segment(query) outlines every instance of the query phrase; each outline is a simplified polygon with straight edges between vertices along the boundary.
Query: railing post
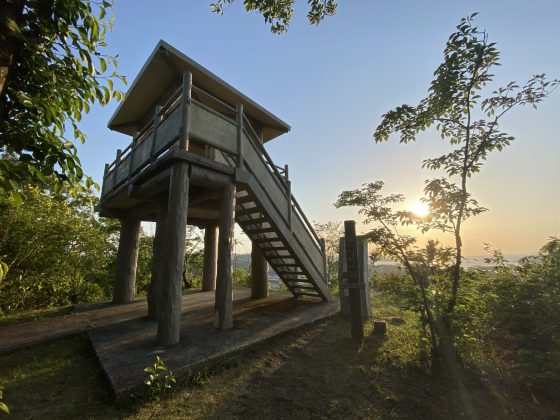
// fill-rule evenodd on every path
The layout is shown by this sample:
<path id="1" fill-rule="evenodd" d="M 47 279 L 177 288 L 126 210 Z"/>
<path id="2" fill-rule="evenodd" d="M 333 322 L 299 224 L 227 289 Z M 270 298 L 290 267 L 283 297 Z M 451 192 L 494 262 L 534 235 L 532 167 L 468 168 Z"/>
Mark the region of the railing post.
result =
<path id="1" fill-rule="evenodd" d="M 117 180 L 117 169 L 121 161 L 122 151 L 121 149 L 117 149 L 116 153 L 116 157 L 114 166 L 113 171 L 113 188 L 116 184 Z"/>
<path id="2" fill-rule="evenodd" d="M 328 287 L 329 284 L 328 269 L 327 261 L 326 246 L 326 242 L 325 238 L 321 238 L 320 240 L 320 244 L 323 260 L 323 269 L 325 277 L 325 283 Z"/>
<path id="3" fill-rule="evenodd" d="M 162 108 L 160 105 L 156 105 L 153 120 L 153 129 L 152 142 L 150 152 L 150 162 L 153 162 L 155 159 L 155 154 L 157 139 L 157 129 L 160 119 L 161 118 L 159 114 L 160 114 Z"/>
<path id="4" fill-rule="evenodd" d="M 243 153 L 243 145 L 242 141 L 243 129 L 243 104 L 239 103 L 236 106 L 237 133 L 237 167 L 242 169 L 244 160 Z"/>
<path id="5" fill-rule="evenodd" d="M 111 165 L 107 163 L 105 164 L 104 173 L 104 179 L 105 179 L 109 171 L 109 166 Z"/>
<path id="6" fill-rule="evenodd" d="M 287 180 L 286 183 L 286 193 L 288 201 L 288 225 L 291 232 L 292 229 L 292 202 L 291 185 L 291 181 Z"/>
<path id="7" fill-rule="evenodd" d="M 288 164 L 285 164 L 284 172 L 285 174 L 285 178 L 287 182 L 289 179 L 289 169 Z"/>
<path id="8" fill-rule="evenodd" d="M 183 73 L 182 88 L 182 107 L 181 112 L 182 118 L 181 133 L 179 142 L 181 150 L 188 150 L 189 134 L 190 112 L 190 107 L 192 91 L 192 73 L 187 71 Z"/>

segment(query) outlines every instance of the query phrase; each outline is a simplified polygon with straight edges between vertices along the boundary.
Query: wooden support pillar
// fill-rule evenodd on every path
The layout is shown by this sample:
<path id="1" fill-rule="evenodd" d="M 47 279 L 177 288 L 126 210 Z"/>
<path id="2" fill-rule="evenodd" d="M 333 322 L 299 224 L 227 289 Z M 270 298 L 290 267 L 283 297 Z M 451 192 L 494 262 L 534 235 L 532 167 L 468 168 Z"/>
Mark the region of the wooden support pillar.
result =
<path id="1" fill-rule="evenodd" d="M 203 266 L 202 287 L 202 291 L 212 291 L 216 289 L 217 264 L 218 248 L 218 229 L 217 225 L 213 225 L 205 227 L 204 246 L 204 257 Z"/>
<path id="2" fill-rule="evenodd" d="M 162 271 L 161 280 L 158 275 L 159 284 L 157 302 L 158 325 L 157 340 L 159 345 L 167 346 L 177 344 L 180 337 L 181 303 L 182 295 L 181 290 L 184 261 L 188 203 L 189 179 L 189 164 L 182 162 L 175 162 L 172 168 L 169 192 L 165 234 L 166 245 L 165 250 L 165 261 L 162 261 Z"/>
<path id="3" fill-rule="evenodd" d="M 218 253 L 217 281 L 216 290 L 215 315 L 214 319 L 215 327 L 222 330 L 229 329 L 233 327 L 232 310 L 232 263 L 233 241 L 233 232 L 235 220 L 235 195 L 236 187 L 234 183 L 230 183 L 224 187 L 220 201 L 219 228 Z"/>
<path id="4" fill-rule="evenodd" d="M 117 269 L 113 295 L 113 303 L 126 303 L 134 301 L 137 261 L 138 256 L 140 228 L 141 220 L 132 218 L 122 218 L 121 225 L 119 243 L 117 258 Z"/>
<path id="5" fill-rule="evenodd" d="M 159 295 L 159 290 L 161 283 L 162 271 L 166 254 L 165 249 L 166 237 L 165 239 L 166 231 L 167 203 L 165 203 L 157 214 L 156 227 L 152 255 L 151 281 L 148 290 L 147 298 L 148 308 L 148 318 L 150 319 L 157 320 L 157 307 Z M 166 196 L 164 200 L 168 200 Z"/>
<path id="6" fill-rule="evenodd" d="M 269 294 L 268 281 L 268 264 L 259 247 L 254 243 L 252 244 L 251 261 L 251 297 L 255 299 L 267 298 Z"/>

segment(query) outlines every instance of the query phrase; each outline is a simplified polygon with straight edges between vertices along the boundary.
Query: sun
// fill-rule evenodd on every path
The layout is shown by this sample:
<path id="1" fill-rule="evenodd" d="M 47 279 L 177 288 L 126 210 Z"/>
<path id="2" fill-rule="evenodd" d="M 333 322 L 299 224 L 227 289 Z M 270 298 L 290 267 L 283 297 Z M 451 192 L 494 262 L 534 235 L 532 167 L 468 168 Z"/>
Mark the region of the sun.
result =
<path id="1" fill-rule="evenodd" d="M 420 202 L 415 202 L 411 207 L 410 211 L 419 217 L 424 217 L 428 215 L 429 211 L 429 207 L 426 203 Z"/>

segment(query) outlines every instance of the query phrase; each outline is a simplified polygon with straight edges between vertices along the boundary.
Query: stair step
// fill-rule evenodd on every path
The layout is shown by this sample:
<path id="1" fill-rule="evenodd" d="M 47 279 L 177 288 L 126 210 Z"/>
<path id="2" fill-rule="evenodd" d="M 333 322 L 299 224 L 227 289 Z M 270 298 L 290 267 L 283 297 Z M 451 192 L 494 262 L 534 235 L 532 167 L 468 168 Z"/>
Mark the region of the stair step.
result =
<path id="1" fill-rule="evenodd" d="M 289 284 L 293 287 L 298 287 L 298 283 L 305 283 L 304 286 L 308 284 L 312 284 L 311 281 L 310 281 L 306 279 L 289 279 L 289 278 L 285 280 L 287 284 Z"/>
<path id="2" fill-rule="evenodd" d="M 236 198 L 236 205 L 251 203 L 255 202 L 255 199 L 251 194 Z"/>
<path id="3" fill-rule="evenodd" d="M 278 237 L 264 237 L 262 238 L 257 238 L 252 240 L 252 242 L 258 243 L 275 242 L 281 242 L 281 239 Z"/>
<path id="4" fill-rule="evenodd" d="M 262 252 L 280 251 L 289 251 L 289 249 L 287 247 L 283 246 L 279 247 L 262 247 L 260 248 Z"/>
<path id="5" fill-rule="evenodd" d="M 277 269 L 273 270 L 282 277 L 287 274 L 298 274 L 302 275 L 305 274 L 301 271 L 289 271 L 275 270 Z"/>
<path id="6" fill-rule="evenodd" d="M 246 216 L 258 213 L 258 214 L 262 214 L 262 211 L 257 207 L 252 207 L 252 208 L 240 210 L 235 213 L 239 216 Z"/>
<path id="7" fill-rule="evenodd" d="M 299 268 L 299 265 L 295 263 L 272 263 L 277 267 L 290 267 Z"/>
<path id="8" fill-rule="evenodd" d="M 297 282 L 312 283 L 307 278 L 304 273 L 289 272 L 284 276 L 286 280 L 286 281 Z M 305 276 L 305 278 L 301 278 L 301 276 Z M 295 276 L 297 277 L 292 277 Z"/>
<path id="9" fill-rule="evenodd" d="M 293 256 L 289 255 L 274 255 L 270 256 L 270 259 L 283 259 L 281 260 L 290 259 L 296 261 L 296 260 Z"/>
<path id="10" fill-rule="evenodd" d="M 271 233 L 276 233 L 276 229 L 275 229 L 271 227 L 267 227 L 265 228 L 247 229 L 246 232 L 248 234 Z"/>
<path id="11" fill-rule="evenodd" d="M 305 292 L 301 292 L 297 293 L 296 291 L 296 295 L 299 296 L 306 296 L 320 298 L 322 297 L 318 294 L 309 293 Z"/>
<path id="12" fill-rule="evenodd" d="M 238 222 L 239 224 L 248 225 L 256 224 L 260 223 L 269 222 L 269 219 L 266 217 L 260 217 L 258 218 L 242 220 L 238 220 Z"/>
<path id="13" fill-rule="evenodd" d="M 296 289 L 307 290 L 311 290 L 315 291 L 316 289 L 315 287 L 311 286 L 304 286 L 292 285 L 291 287 Z"/>

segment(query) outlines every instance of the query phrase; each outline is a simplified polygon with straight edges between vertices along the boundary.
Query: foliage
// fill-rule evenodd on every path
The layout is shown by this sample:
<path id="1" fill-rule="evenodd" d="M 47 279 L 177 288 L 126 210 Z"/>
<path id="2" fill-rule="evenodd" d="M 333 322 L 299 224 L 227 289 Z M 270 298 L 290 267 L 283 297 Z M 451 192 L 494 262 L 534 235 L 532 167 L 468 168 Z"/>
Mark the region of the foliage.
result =
<path id="1" fill-rule="evenodd" d="M 557 397 L 553 389 L 560 389 L 560 325 L 558 321 L 560 317 L 560 238 L 555 237 L 550 239 L 542 248 L 538 255 L 521 259 L 518 265 L 509 265 L 501 264 L 496 267 L 496 276 L 487 287 L 488 291 L 484 296 L 488 304 L 493 326 L 488 338 L 504 349 L 514 349 L 509 355 L 513 369 L 527 385 L 550 397 Z"/>
<path id="2" fill-rule="evenodd" d="M 148 372 L 149 376 L 145 383 L 150 389 L 154 394 L 161 394 L 166 392 L 172 388 L 173 384 L 176 384 L 176 379 L 171 371 L 168 369 L 163 360 L 160 356 L 156 356 L 156 360 L 154 364 L 143 369 L 147 374 Z"/>
<path id="3" fill-rule="evenodd" d="M 462 287 L 460 282 L 469 282 L 469 277 L 462 269 L 462 248 L 461 227 L 466 220 L 487 210 L 472 198 L 467 188 L 467 181 L 480 170 L 489 153 L 502 150 L 515 139 L 500 130 L 499 120 L 513 108 L 530 104 L 535 107 L 559 85 L 559 80 L 547 81 L 544 74 L 536 75 L 521 87 L 511 82 L 482 99 L 484 89 L 493 78 L 492 69 L 499 64 L 499 54 L 494 43 L 489 43 L 486 31 L 481 31 L 473 24 L 474 14 L 461 20 L 455 33 L 450 36 L 445 48 L 443 62 L 436 70 L 427 97 L 415 106 L 403 105 L 385 114 L 374 135 L 375 142 L 387 141 L 392 133 L 398 133 L 401 144 L 416 140 L 418 134 L 434 126 L 443 140 L 448 142 L 453 150 L 439 157 L 425 160 L 422 166 L 431 170 L 443 170 L 447 176 L 426 181 L 423 201 L 429 205 L 430 211 L 428 217 L 421 217 L 410 212 L 396 209 L 405 200 L 402 194 L 382 195 L 383 182 L 379 181 L 364 185 L 361 189 L 342 192 L 335 206 L 357 206 L 366 218 L 365 223 L 376 223 L 369 236 L 383 254 L 397 260 L 406 269 L 419 292 L 416 308 L 429 326 L 433 349 L 438 348 L 438 337 L 444 353 L 449 355 L 450 319 L 460 301 L 463 310 L 477 299 L 467 294 L 460 296 L 469 287 Z M 400 234 L 398 227 L 412 225 L 424 232 L 436 230 L 451 234 L 454 238 L 454 248 L 445 248 L 431 240 L 424 249 L 417 248 L 414 236 Z M 472 337 L 470 333 L 459 329 L 452 332 L 455 339 Z M 468 323 L 455 323 L 462 327 Z"/>
<path id="4" fill-rule="evenodd" d="M 287 31 L 290 22 L 294 12 L 294 7 L 297 0 L 243 0 L 244 7 L 248 11 L 255 11 L 261 14 L 264 18 L 266 24 L 269 25 L 272 33 L 279 34 Z M 337 0 L 308 0 L 309 9 L 307 14 L 307 18 L 310 24 L 317 25 L 326 17 L 336 13 L 337 4 Z M 218 0 L 210 5 L 214 13 L 222 14 L 236 0 Z"/>
<path id="5" fill-rule="evenodd" d="M 236 267 L 233 269 L 232 276 L 232 280 L 234 285 L 236 286 L 247 287 L 251 287 L 251 278 L 250 273 L 249 273 L 242 267 Z"/>
<path id="6" fill-rule="evenodd" d="M 343 228 L 341 222 L 329 221 L 324 223 L 314 222 L 314 228 L 319 236 L 325 239 L 325 243 L 327 260 L 327 269 L 328 285 L 331 290 L 338 290 L 338 276 L 339 254 L 339 247 L 340 239 L 343 235 Z"/>
<path id="7" fill-rule="evenodd" d="M 11 414 L 10 413 L 9 407 L 3 402 L 3 388 L 4 387 L 0 386 L 0 411 L 1 411 L 7 414 Z"/>
<path id="8" fill-rule="evenodd" d="M 81 192 L 77 198 L 71 198 L 64 192 L 55 195 L 51 190 L 42 190 L 36 187 L 28 187 L 23 190 L 27 197 L 26 203 L 22 206 L 13 194 L 1 204 L 0 219 L 0 255 L 10 268 L 0 286 L 0 313 L 10 313 L 34 309 L 102 299 L 108 296 L 112 287 L 112 272 L 110 268 L 116 256 L 118 226 L 114 221 L 99 219 L 93 214 L 93 206 L 97 200 L 90 192 Z"/>
<path id="9" fill-rule="evenodd" d="M 112 27 L 112 18 L 107 15 L 112 6 L 112 2 L 88 0 L 7 0 L 0 10 L 0 200 L 6 198 L 8 193 L 12 192 L 12 199 L 22 201 L 24 197 L 21 193 L 25 185 L 45 185 L 54 176 L 54 188 L 56 193 L 65 185 L 69 194 L 77 196 L 85 180 L 85 190 L 94 184 L 90 177 L 84 176 L 74 141 L 84 142 L 86 137 L 78 126 L 84 113 L 89 112 L 90 106 L 96 103 L 104 105 L 114 98 L 120 100 L 123 94 L 113 88 L 113 79 L 118 78 L 125 82 L 124 78 L 109 68 L 116 69 L 117 63 L 116 58 L 104 54 L 106 31 Z"/>
<path id="10" fill-rule="evenodd" d="M 446 250 L 438 247 L 436 242 L 429 243 L 425 249 L 419 249 L 416 245 L 416 237 L 400 233 L 399 228 L 406 213 L 393 208 L 405 199 L 402 194 L 392 194 L 385 196 L 380 193 L 385 183 L 378 181 L 374 183 L 364 184 L 361 189 L 342 191 L 334 207 L 352 206 L 359 207 L 359 213 L 366 217 L 365 224 L 375 224 L 375 226 L 366 236 L 376 247 L 374 254 L 391 258 L 399 262 L 409 274 L 411 282 L 418 292 L 411 295 L 420 299 L 410 303 L 422 316 L 422 320 L 429 326 L 432 345 L 434 350 L 438 347 L 437 336 L 434 314 L 436 300 L 431 298 L 438 295 L 439 291 L 433 290 L 433 294 L 429 293 L 428 288 L 438 285 L 434 280 L 436 274 L 444 269 L 438 265 L 444 257 Z"/>
<path id="11" fill-rule="evenodd" d="M 140 293 L 147 294 L 150 282 L 151 282 L 152 268 L 152 256 L 154 237 L 141 232 L 138 254 L 136 274 L 136 293 Z"/>
<path id="12" fill-rule="evenodd" d="M 184 265 L 183 274 L 183 283 L 186 288 L 201 288 L 204 260 L 204 251 L 203 246 L 204 238 L 201 232 L 197 227 L 188 225 L 187 228 Z"/>
<path id="13" fill-rule="evenodd" d="M 466 220 L 487 210 L 479 205 L 468 193 L 467 181 L 480 170 L 489 153 L 504 150 L 515 138 L 500 130 L 499 121 L 506 113 L 518 106 L 531 105 L 535 108 L 559 85 L 559 80 L 547 81 L 544 74 L 534 75 L 523 87 L 511 82 L 482 99 L 483 90 L 493 79 L 493 68 L 500 65 L 499 54 L 494 43 L 489 42 L 486 31 L 479 30 L 472 22 L 477 13 L 461 20 L 455 33 L 451 34 L 445 48 L 443 62 L 436 70 L 429 91 L 429 95 L 416 106 L 403 105 L 385 114 L 374 135 L 375 142 L 387 141 L 392 133 L 398 133 L 401 143 L 414 142 L 419 133 L 435 126 L 442 139 L 447 141 L 453 149 L 448 153 L 435 158 L 425 159 L 423 167 L 433 170 L 443 169 L 447 176 L 426 181 L 424 201 L 429 204 L 431 211 L 430 218 L 419 218 L 411 213 L 402 216 L 405 224 L 415 224 L 423 231 L 434 229 L 452 233 L 455 240 L 454 264 L 451 272 L 452 278 L 451 292 L 446 308 L 450 313 L 456 305 L 461 276 L 462 248 L 461 227 Z"/>

